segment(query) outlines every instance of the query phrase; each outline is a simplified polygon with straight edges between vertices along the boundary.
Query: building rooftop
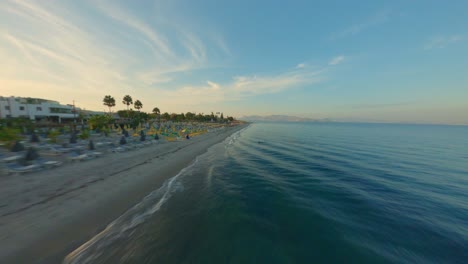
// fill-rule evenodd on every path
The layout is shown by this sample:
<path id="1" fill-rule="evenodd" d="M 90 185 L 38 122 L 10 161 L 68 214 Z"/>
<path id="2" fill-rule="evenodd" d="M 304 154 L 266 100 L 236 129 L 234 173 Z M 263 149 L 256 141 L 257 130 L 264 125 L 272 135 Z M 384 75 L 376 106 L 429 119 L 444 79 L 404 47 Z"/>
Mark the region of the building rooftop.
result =
<path id="1" fill-rule="evenodd" d="M 0 96 L 0 100 L 5 101 L 8 99 L 13 99 L 21 103 L 30 104 L 37 104 L 46 103 L 57 104 L 61 104 L 57 101 L 39 98 L 24 97 L 20 97 L 10 96 L 11 97 Z"/>

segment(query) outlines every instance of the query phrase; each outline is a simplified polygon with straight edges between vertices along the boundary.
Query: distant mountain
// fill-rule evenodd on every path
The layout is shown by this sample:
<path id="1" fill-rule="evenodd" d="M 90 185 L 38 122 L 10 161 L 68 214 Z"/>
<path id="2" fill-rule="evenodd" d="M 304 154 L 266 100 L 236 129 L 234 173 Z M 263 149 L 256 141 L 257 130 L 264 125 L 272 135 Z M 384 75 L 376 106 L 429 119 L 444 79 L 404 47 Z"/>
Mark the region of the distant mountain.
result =
<path id="1" fill-rule="evenodd" d="M 317 119 L 298 117 L 294 116 L 280 115 L 275 115 L 263 116 L 254 115 L 250 116 L 245 116 L 238 119 L 251 122 L 304 122 L 328 122 L 332 120 L 326 119 Z"/>

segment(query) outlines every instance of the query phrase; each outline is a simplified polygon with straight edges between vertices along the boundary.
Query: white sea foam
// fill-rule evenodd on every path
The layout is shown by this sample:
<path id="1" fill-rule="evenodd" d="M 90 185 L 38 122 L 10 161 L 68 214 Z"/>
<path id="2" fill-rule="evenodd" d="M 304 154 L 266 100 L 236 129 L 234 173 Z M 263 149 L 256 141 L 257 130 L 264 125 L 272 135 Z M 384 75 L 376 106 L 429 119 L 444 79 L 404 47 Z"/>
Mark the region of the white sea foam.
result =
<path id="1" fill-rule="evenodd" d="M 198 157 L 191 165 L 183 169 L 175 176 L 165 181 L 165 183 L 158 189 L 152 192 L 148 195 L 140 202 L 111 223 L 101 232 L 72 252 L 66 256 L 63 263 L 69 264 L 78 263 L 94 263 L 95 260 L 101 256 L 102 249 L 111 244 L 118 239 L 128 237 L 132 235 L 131 230 L 145 221 L 149 217 L 155 213 L 170 199 L 174 192 L 182 191 L 183 187 L 179 179 L 183 175 L 190 171 L 190 170 L 198 161 Z"/>
<path id="2" fill-rule="evenodd" d="M 244 131 L 250 127 L 250 125 L 246 127 L 238 131 L 237 131 L 228 137 L 224 140 L 224 144 L 226 148 L 229 146 L 234 144 L 242 134 Z"/>

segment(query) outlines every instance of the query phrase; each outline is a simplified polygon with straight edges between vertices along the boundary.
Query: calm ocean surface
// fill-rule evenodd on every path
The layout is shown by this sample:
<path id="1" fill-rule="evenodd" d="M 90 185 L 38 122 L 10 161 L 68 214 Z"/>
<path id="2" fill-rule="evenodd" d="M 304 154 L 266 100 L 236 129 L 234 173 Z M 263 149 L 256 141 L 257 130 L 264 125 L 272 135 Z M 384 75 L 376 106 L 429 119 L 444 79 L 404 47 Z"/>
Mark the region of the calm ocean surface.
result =
<path id="1" fill-rule="evenodd" d="M 195 162 L 109 226 L 105 231 L 83 246 L 70 261 L 74 263 L 154 263 L 468 263 L 468 127 L 418 125 L 311 123 L 256 123 L 233 135 L 223 143 L 213 147 Z"/>

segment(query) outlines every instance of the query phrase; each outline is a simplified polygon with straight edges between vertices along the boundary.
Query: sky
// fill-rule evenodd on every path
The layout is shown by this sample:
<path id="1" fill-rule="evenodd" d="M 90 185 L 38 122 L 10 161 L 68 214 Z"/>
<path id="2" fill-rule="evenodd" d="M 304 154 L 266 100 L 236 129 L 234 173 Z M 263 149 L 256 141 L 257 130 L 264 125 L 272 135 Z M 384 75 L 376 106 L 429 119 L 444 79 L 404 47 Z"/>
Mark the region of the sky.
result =
<path id="1" fill-rule="evenodd" d="M 0 0 L 0 95 L 36 97 L 56 100 L 66 104 L 74 102 L 82 108 L 100 111 L 108 109 L 101 102 L 106 94 L 115 97 L 117 105 L 114 110 L 125 109 L 122 99 L 127 94 L 143 103 L 143 110 L 149 112 L 156 106 L 163 112 L 195 112 L 200 113 L 223 112 L 225 116 L 266 115 L 278 114 L 314 118 L 328 118 L 339 121 L 468 124 L 468 1 L 401 0 L 383 1 L 311 1 L 242 0 L 234 1 L 205 0 L 121 1 L 82 0 L 38 1 Z"/>

